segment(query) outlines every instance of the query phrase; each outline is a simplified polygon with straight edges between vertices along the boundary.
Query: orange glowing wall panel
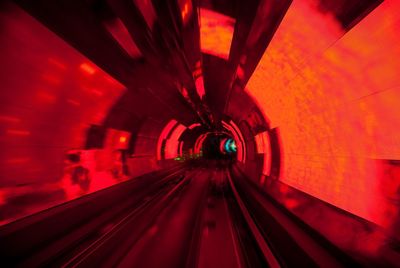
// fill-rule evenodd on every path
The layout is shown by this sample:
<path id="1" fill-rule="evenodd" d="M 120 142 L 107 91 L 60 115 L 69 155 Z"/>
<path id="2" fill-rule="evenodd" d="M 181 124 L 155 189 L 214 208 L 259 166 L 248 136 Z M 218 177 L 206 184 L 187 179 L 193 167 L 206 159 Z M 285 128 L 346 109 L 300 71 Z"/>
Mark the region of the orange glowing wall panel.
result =
<path id="1" fill-rule="evenodd" d="M 101 124 L 109 109 L 125 91 L 124 87 L 73 48 L 19 8 L 10 4 L 0 14 L 0 62 L 0 142 L 1 146 L 0 159 L 0 187 L 26 183 L 39 183 L 59 180 L 62 176 L 66 150 L 81 148 L 86 140 L 86 133 L 90 124 Z"/>
<path id="2" fill-rule="evenodd" d="M 400 137 L 398 133 L 400 118 L 400 28 L 400 1 L 386 1 L 380 5 L 350 30 L 345 33 L 329 12 L 321 13 L 312 5 L 313 1 L 300 1 L 294 1 L 272 41 L 262 58 L 247 86 L 247 90 L 258 102 L 260 107 L 270 120 L 271 127 L 276 127 L 280 130 L 283 152 L 281 181 L 355 214 L 382 225 L 386 223 L 385 210 L 388 202 L 381 190 L 381 185 L 385 183 L 376 168 L 376 159 L 400 159 Z"/>
<path id="3" fill-rule="evenodd" d="M 205 53 L 220 57 L 225 59 L 229 59 L 230 48 L 232 40 L 234 28 L 235 20 L 232 18 L 224 15 L 204 8 L 200 8 L 200 31 L 201 51 Z"/>

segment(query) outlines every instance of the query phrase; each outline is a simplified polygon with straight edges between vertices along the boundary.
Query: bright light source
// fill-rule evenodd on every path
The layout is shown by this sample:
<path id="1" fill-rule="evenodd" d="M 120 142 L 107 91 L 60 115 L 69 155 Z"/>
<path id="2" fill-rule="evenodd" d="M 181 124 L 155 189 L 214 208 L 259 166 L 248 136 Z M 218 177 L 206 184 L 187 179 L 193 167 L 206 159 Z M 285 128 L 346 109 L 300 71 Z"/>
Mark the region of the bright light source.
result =
<path id="1" fill-rule="evenodd" d="M 237 149 L 235 141 L 232 139 L 227 139 L 224 145 L 224 148 L 227 153 L 233 153 L 237 151 Z"/>

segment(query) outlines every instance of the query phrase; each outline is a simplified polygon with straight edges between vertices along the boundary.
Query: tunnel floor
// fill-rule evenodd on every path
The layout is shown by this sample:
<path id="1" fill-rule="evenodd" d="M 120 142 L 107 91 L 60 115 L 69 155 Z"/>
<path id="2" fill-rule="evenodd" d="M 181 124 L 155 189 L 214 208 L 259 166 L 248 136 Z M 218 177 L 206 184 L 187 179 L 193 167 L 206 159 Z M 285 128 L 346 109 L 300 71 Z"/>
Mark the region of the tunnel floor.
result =
<path id="1" fill-rule="evenodd" d="M 389 262 L 384 262 L 349 252 L 343 252 L 307 228 L 249 182 L 235 165 L 213 161 L 202 161 L 188 165 L 175 167 L 139 177 L 65 203 L 0 228 L 2 239 L 0 243 L 1 251 L 10 267 L 146 267 L 326 267 L 363 266 L 368 263 L 391 266 Z"/>

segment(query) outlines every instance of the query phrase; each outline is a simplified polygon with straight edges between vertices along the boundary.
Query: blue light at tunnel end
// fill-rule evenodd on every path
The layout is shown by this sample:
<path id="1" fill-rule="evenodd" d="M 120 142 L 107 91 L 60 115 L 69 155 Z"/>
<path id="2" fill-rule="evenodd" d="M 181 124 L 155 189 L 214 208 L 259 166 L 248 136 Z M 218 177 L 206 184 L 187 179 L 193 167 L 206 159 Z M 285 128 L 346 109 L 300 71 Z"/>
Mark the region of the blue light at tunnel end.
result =
<path id="1" fill-rule="evenodd" d="M 224 148 L 227 153 L 235 153 L 237 150 L 236 144 L 234 140 L 230 138 L 225 141 Z"/>

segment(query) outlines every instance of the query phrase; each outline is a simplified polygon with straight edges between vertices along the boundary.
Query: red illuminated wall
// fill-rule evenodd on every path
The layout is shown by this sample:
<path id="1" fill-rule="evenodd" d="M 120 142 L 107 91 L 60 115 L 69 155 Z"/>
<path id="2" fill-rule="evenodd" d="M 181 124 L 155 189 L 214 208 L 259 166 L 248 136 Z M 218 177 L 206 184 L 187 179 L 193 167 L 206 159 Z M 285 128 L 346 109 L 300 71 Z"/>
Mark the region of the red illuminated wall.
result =
<path id="1" fill-rule="evenodd" d="M 169 137 L 166 141 L 165 150 L 165 159 L 172 159 L 178 156 L 179 150 L 179 139 L 182 134 L 186 129 L 187 128 L 183 125 L 179 124 L 171 133 Z"/>
<path id="2" fill-rule="evenodd" d="M 129 172 L 131 177 L 139 176 L 146 173 L 159 169 L 163 165 L 158 163 L 159 158 L 156 157 L 161 154 L 161 152 L 158 153 L 158 145 L 162 143 L 159 142 L 159 137 L 163 136 L 163 131 L 168 122 L 161 122 L 153 120 L 149 117 L 141 126 L 135 135 L 133 149 L 133 154 L 128 158 Z"/>
<path id="3" fill-rule="evenodd" d="M 396 211 L 391 211 L 386 184 L 381 171 L 380 159 L 400 159 L 400 137 L 398 133 L 400 118 L 400 34 L 400 1 L 391 0 L 383 3 L 346 33 L 331 14 L 320 10 L 314 5 L 315 1 L 294 1 L 288 11 L 247 86 L 247 90 L 255 99 L 270 120 L 271 128 L 277 127 L 280 132 L 283 150 L 281 180 L 290 185 L 341 208 L 382 225 L 388 223 Z M 390 183 L 396 190 L 400 182 L 400 178 L 394 178 Z"/>
<path id="4" fill-rule="evenodd" d="M 0 79 L 1 83 L 0 98 L 0 142 L 1 146 L 0 155 L 0 187 L 11 186 L 22 184 L 37 184 L 60 180 L 63 174 L 65 155 L 66 150 L 81 148 L 85 142 L 87 130 L 91 124 L 101 124 L 109 109 L 124 92 L 125 88 L 96 66 L 86 58 L 34 19 L 15 6 L 8 5 L 1 8 L 0 19 L 1 30 L 0 41 Z"/>

